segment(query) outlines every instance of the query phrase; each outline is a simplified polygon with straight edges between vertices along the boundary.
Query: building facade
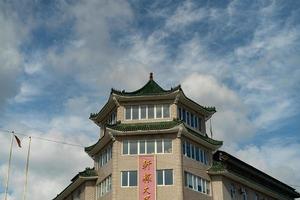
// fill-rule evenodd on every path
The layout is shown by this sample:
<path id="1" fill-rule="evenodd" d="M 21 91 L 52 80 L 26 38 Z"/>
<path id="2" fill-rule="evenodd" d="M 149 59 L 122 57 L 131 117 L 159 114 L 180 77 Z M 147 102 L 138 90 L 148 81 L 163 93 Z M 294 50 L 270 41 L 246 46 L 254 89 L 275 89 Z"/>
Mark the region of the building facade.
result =
<path id="1" fill-rule="evenodd" d="M 84 149 L 94 161 L 94 168 L 81 172 L 72 179 L 69 186 L 53 199 L 58 200 L 153 200 L 221 200 L 240 199 L 244 200 L 253 199 L 259 200 L 274 199 L 293 199 L 299 197 L 299 193 L 287 185 L 250 166 L 227 153 L 217 150 L 222 146 L 222 142 L 211 138 L 206 133 L 206 123 L 217 110 L 213 107 L 205 107 L 200 105 L 187 97 L 179 86 L 166 90 L 162 88 L 154 81 L 151 72 L 149 81 L 141 88 L 133 92 L 119 91 L 113 89 L 107 102 L 99 112 L 90 116 L 91 120 L 100 127 L 99 140 L 94 144 Z"/>

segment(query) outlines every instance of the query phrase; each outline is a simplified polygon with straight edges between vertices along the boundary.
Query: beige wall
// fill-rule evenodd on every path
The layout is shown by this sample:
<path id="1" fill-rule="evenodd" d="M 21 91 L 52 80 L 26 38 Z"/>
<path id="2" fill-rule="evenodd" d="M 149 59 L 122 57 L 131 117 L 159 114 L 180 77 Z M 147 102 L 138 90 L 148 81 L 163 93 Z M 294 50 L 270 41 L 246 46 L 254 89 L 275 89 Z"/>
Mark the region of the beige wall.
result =
<path id="1" fill-rule="evenodd" d="M 259 199 L 274 200 L 276 200 L 275 199 L 263 193 L 253 189 L 254 188 L 247 187 L 247 186 L 243 184 L 230 179 L 223 176 L 212 176 L 212 183 L 213 189 L 212 187 L 213 193 L 213 200 L 231 200 L 230 191 L 230 187 L 231 183 L 234 183 L 236 190 L 236 200 L 242 200 L 242 195 L 240 191 L 240 188 L 245 188 L 246 191 L 248 195 L 248 199 L 251 200 L 255 198 L 255 194 L 257 194 L 259 195 Z"/>
<path id="2" fill-rule="evenodd" d="M 134 136 L 130 137 L 131 140 L 138 139 L 151 139 L 168 138 L 172 138 L 172 153 L 168 154 L 159 154 L 155 155 L 156 159 L 156 169 L 173 169 L 173 175 L 174 181 L 172 186 L 157 186 L 157 192 L 156 190 L 157 199 L 172 200 L 182 200 L 182 179 L 181 174 L 182 170 L 181 168 L 180 139 L 176 137 L 176 133 L 172 135 L 167 135 L 145 136 L 140 137 L 138 136 Z M 118 137 L 114 144 L 113 151 L 113 182 L 112 180 L 113 188 L 113 199 L 132 200 L 138 198 L 138 187 L 121 187 L 121 171 L 138 170 L 138 155 L 122 155 L 122 140 L 130 139 L 127 137 Z"/>
<path id="3" fill-rule="evenodd" d="M 183 173 L 188 172 L 192 174 L 207 180 L 211 181 L 210 177 L 207 173 L 207 171 L 210 167 L 210 164 L 208 165 L 203 164 L 200 162 L 188 157 L 182 155 Z M 189 200 L 195 200 L 200 198 L 203 199 L 208 200 L 212 199 L 212 191 L 209 195 L 198 192 L 193 190 L 189 188 L 184 187 L 184 199 Z M 184 140 L 188 141 L 194 145 L 196 145 L 204 150 L 208 151 L 208 159 L 209 163 L 211 163 L 212 155 L 211 151 L 210 151 L 201 145 L 194 142 L 185 138 L 184 138 L 180 141 L 184 141 Z M 184 178 L 183 180 L 183 185 L 184 183 Z M 209 187 L 212 188 L 212 186 Z"/>

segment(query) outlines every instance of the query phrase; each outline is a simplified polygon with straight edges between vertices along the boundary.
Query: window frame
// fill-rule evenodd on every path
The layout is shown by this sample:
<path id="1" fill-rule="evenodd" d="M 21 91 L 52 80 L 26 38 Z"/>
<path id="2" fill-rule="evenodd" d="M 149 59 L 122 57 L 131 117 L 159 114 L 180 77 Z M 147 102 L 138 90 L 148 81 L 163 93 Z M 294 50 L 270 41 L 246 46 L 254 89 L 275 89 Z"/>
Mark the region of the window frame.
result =
<path id="1" fill-rule="evenodd" d="M 174 184 L 174 170 L 172 169 L 157 169 L 156 172 L 156 183 L 157 181 L 156 185 L 159 186 L 173 186 Z M 166 184 L 166 171 L 169 170 L 173 173 L 171 173 L 172 175 L 172 184 Z M 162 184 L 158 184 L 158 171 L 161 171 L 162 173 Z"/>
<path id="2" fill-rule="evenodd" d="M 121 181 L 120 185 L 121 183 L 121 188 L 125 188 L 138 187 L 138 174 L 137 170 L 130 170 L 126 171 L 121 171 Z M 135 172 L 136 174 L 136 185 L 130 185 L 130 176 L 131 172 Z M 127 184 L 125 187 L 123 184 L 123 173 L 127 173 Z"/>

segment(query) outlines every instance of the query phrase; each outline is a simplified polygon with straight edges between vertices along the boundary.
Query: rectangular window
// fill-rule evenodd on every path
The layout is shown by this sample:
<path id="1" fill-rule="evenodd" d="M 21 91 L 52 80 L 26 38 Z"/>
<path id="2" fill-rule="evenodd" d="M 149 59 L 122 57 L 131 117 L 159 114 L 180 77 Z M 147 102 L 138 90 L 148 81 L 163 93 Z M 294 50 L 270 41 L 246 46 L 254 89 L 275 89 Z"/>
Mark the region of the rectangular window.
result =
<path id="1" fill-rule="evenodd" d="M 196 152 L 194 153 L 196 153 L 195 158 L 197 161 L 201 161 L 200 160 L 199 148 L 197 146 L 195 149 Z"/>
<path id="2" fill-rule="evenodd" d="M 110 175 L 97 185 L 97 197 L 100 198 L 100 197 L 105 195 L 106 193 L 110 192 L 112 187 L 111 186 L 111 175 Z"/>
<path id="3" fill-rule="evenodd" d="M 147 141 L 147 154 L 150 154 L 155 153 L 155 140 L 151 140 Z"/>
<path id="4" fill-rule="evenodd" d="M 145 140 L 141 140 L 140 142 L 139 140 L 139 153 L 141 154 L 145 154 L 146 153 L 145 150 Z"/>
<path id="5" fill-rule="evenodd" d="M 164 153 L 172 153 L 172 140 L 170 139 L 158 139 L 156 140 L 153 139 L 149 140 L 130 140 L 132 141 L 124 140 L 123 143 L 123 155 L 128 155 L 145 154 Z M 101 156 L 104 157 L 101 159 L 105 159 L 108 160 L 102 162 L 106 163 L 109 159 L 110 161 L 111 155 L 111 145 L 109 149 L 107 149 L 107 153 L 106 159 L 105 155 Z"/>
<path id="6" fill-rule="evenodd" d="M 124 142 L 123 140 L 123 154 L 127 154 L 126 155 L 129 153 L 128 150 L 129 145 L 129 141 L 125 140 Z"/>
<path id="7" fill-rule="evenodd" d="M 99 168 L 104 165 L 110 160 L 111 160 L 112 156 L 112 148 L 110 144 L 108 147 L 100 152 L 98 156 L 98 162 L 97 160 L 98 168 Z"/>
<path id="8" fill-rule="evenodd" d="M 173 185 L 173 170 L 171 169 L 166 169 L 162 170 L 157 170 L 157 185 Z"/>
<path id="9" fill-rule="evenodd" d="M 132 119 L 135 120 L 139 119 L 139 106 L 132 106 Z"/>
<path id="10" fill-rule="evenodd" d="M 186 121 L 186 112 L 184 108 L 182 111 L 182 119 L 185 123 Z"/>
<path id="11" fill-rule="evenodd" d="M 164 139 L 164 153 L 172 153 L 172 140 L 170 139 Z"/>
<path id="12" fill-rule="evenodd" d="M 142 105 L 141 107 L 140 105 L 140 117 L 141 119 L 145 119 L 148 117 L 146 116 L 147 106 L 146 105 Z"/>
<path id="13" fill-rule="evenodd" d="M 191 144 L 190 146 L 191 156 L 192 159 L 195 159 L 195 150 L 193 149 L 195 149 L 194 145 Z"/>
<path id="14" fill-rule="evenodd" d="M 182 110 L 179 106 L 178 108 L 178 119 L 181 120 L 182 120 L 182 112 L 181 114 Z"/>
<path id="15" fill-rule="evenodd" d="M 163 170 L 157 170 L 157 185 L 163 185 Z"/>
<path id="16" fill-rule="evenodd" d="M 128 182 L 128 171 L 124 171 L 123 173 L 122 171 L 122 177 L 121 175 L 122 179 L 122 186 L 128 186 L 129 185 Z"/>
<path id="17" fill-rule="evenodd" d="M 189 126 L 190 124 L 190 114 L 187 110 L 186 114 L 187 116 L 186 117 L 186 121 Z"/>
<path id="18" fill-rule="evenodd" d="M 162 105 L 156 105 L 156 118 L 162 118 Z"/>
<path id="19" fill-rule="evenodd" d="M 159 153 L 163 153 L 163 142 L 160 138 L 160 140 L 157 140 L 156 143 L 156 152 Z"/>
<path id="20" fill-rule="evenodd" d="M 168 185 L 173 185 L 173 170 L 171 169 L 166 169 L 168 170 L 164 170 L 164 176 L 165 180 L 164 178 L 165 183 L 163 184 Z"/>
<path id="21" fill-rule="evenodd" d="M 136 186 L 137 186 L 137 171 L 122 171 L 121 174 L 121 184 L 123 187 Z"/>
<path id="22" fill-rule="evenodd" d="M 130 141 L 129 145 L 130 144 L 129 148 L 130 146 L 130 154 L 132 155 L 137 154 L 137 149 L 138 151 L 137 146 L 137 141 L 133 141 L 135 140 L 131 141 Z"/>
<path id="23" fill-rule="evenodd" d="M 148 119 L 154 119 L 154 105 L 148 105 Z"/>
<path id="24" fill-rule="evenodd" d="M 191 154 L 190 149 L 190 143 L 188 141 L 186 145 L 187 147 L 187 157 L 191 157 L 191 155 L 190 152 Z"/>
<path id="25" fill-rule="evenodd" d="M 195 126 L 194 126 L 197 130 L 198 128 L 198 117 L 196 116 L 194 117 L 195 119 L 194 118 Z"/>
<path id="26" fill-rule="evenodd" d="M 191 126 L 194 127 L 195 127 L 194 124 L 194 116 L 195 115 L 191 114 Z"/>
<path id="27" fill-rule="evenodd" d="M 129 171 L 129 186 L 137 186 L 137 171 Z"/>
<path id="28" fill-rule="evenodd" d="M 125 106 L 125 118 L 126 120 L 130 120 L 131 118 L 131 106 Z"/>
<path id="29" fill-rule="evenodd" d="M 163 118 L 169 118 L 170 116 L 170 105 L 168 104 L 164 104 L 163 107 Z"/>
<path id="30" fill-rule="evenodd" d="M 202 178 L 192 174 L 188 172 L 185 172 L 185 187 L 187 187 L 195 191 L 199 192 L 210 195 L 210 182 Z"/>

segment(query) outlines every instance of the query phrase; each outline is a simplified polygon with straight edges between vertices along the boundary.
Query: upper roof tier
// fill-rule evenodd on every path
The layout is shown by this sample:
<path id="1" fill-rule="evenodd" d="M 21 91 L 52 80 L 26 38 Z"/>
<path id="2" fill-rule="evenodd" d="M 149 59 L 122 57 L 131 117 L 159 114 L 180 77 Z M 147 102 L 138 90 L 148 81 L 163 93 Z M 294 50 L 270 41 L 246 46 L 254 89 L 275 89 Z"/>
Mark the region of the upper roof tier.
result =
<path id="1" fill-rule="evenodd" d="M 101 121 L 103 115 L 107 114 L 108 110 L 117 105 L 118 107 L 119 102 L 126 101 L 126 102 L 131 101 L 141 101 L 148 100 L 146 101 L 157 100 L 164 100 L 168 99 L 171 100 L 173 99 L 175 103 L 179 102 L 183 104 L 189 105 L 192 109 L 193 107 L 204 115 L 206 119 L 209 119 L 216 111 L 215 107 L 207 107 L 200 105 L 186 96 L 183 91 L 180 85 L 179 85 L 168 90 L 163 89 L 162 87 L 153 80 L 153 73 L 150 73 L 150 77 L 148 82 L 144 86 L 137 90 L 130 92 L 124 90 L 120 91 L 120 90 L 111 89 L 110 96 L 108 101 L 98 113 L 92 113 L 89 118 L 94 121 Z"/>
<path id="2" fill-rule="evenodd" d="M 111 93 L 123 96 L 145 96 L 160 95 L 169 94 L 178 90 L 181 88 L 180 85 L 177 86 L 168 90 L 163 89 L 163 88 L 156 83 L 153 79 L 153 75 L 154 74 L 150 73 L 150 78 L 148 82 L 141 88 L 135 91 L 131 92 L 127 92 L 125 91 L 126 90 L 120 91 L 113 89 L 112 89 Z"/>

